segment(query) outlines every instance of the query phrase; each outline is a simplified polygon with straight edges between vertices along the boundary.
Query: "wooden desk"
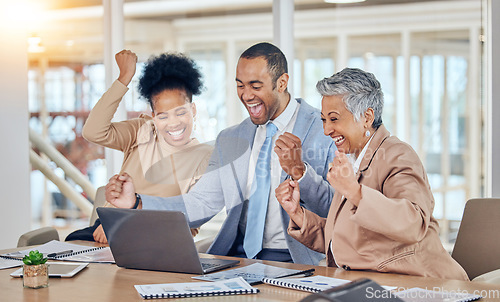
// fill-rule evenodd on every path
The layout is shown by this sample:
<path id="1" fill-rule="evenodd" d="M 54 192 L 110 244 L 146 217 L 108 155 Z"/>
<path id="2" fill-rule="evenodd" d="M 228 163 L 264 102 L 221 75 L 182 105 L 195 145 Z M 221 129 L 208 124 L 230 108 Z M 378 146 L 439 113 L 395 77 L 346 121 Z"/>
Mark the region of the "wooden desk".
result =
<path id="1" fill-rule="evenodd" d="M 21 278 L 13 278 L 8 275 L 18 268 L 0 270 L 0 301 L 15 301 L 38 302 L 68 301 L 72 302 L 89 301 L 116 301 L 120 302 L 137 301 L 143 301 L 133 286 L 137 284 L 160 283 L 189 282 L 199 282 L 191 278 L 195 275 L 126 269 L 110 264 L 91 264 L 73 278 L 50 278 L 48 288 L 38 289 L 23 289 Z M 500 301 L 500 287 L 484 283 L 437 279 L 401 275 L 342 270 L 337 268 L 316 267 L 315 274 L 344 279 L 353 280 L 364 277 L 372 279 L 380 284 L 400 287 L 405 289 L 413 287 L 420 287 L 430 289 L 438 288 L 439 290 L 456 291 L 480 294 L 486 297 L 479 301 Z M 189 298 L 182 299 L 188 301 L 299 301 L 311 293 L 262 284 L 255 286 L 261 290 L 259 294 L 233 296 Z M 313 268 L 313 266 L 267 261 L 262 261 L 264 263 L 277 266 L 296 269 L 304 269 Z M 240 266 L 248 265 L 260 261 L 237 258 L 241 261 Z M 156 301 L 176 301 L 181 299 L 162 299 Z M 1 254 L 8 251 L 0 251 Z M 214 257 L 210 255 L 203 256 Z"/>

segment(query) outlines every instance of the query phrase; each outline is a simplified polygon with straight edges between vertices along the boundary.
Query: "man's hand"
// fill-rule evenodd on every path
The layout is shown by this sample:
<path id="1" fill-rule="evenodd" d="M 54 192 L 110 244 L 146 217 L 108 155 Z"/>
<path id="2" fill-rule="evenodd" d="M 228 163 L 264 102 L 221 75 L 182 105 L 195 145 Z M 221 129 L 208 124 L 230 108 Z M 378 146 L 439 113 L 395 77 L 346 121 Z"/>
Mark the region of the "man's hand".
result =
<path id="1" fill-rule="evenodd" d="M 117 63 L 120 73 L 118 79 L 120 82 L 126 86 L 130 83 L 136 71 L 137 55 L 129 50 L 122 50 L 115 55 L 115 59 Z"/>
<path id="2" fill-rule="evenodd" d="M 278 201 L 286 212 L 287 212 L 292 220 L 300 227 L 302 227 L 303 221 L 303 210 L 300 204 L 300 191 L 298 182 L 288 179 L 281 183 L 275 190 L 275 194 Z"/>
<path id="3" fill-rule="evenodd" d="M 276 141 L 276 144 L 274 150 L 278 156 L 282 169 L 295 180 L 299 180 L 303 175 L 305 170 L 305 166 L 302 160 L 302 153 L 301 140 L 296 136 L 286 131 L 283 135 L 280 135 Z"/>
<path id="4" fill-rule="evenodd" d="M 107 239 L 103 229 L 102 225 L 99 225 L 95 230 L 93 234 L 94 240 L 99 243 L 108 244 Z"/>
<path id="5" fill-rule="evenodd" d="M 135 189 L 132 180 L 132 178 L 125 172 L 121 174 L 112 176 L 106 186 L 105 194 L 106 200 L 116 207 L 121 208 L 132 208 L 134 205 L 136 200 L 135 193 Z"/>

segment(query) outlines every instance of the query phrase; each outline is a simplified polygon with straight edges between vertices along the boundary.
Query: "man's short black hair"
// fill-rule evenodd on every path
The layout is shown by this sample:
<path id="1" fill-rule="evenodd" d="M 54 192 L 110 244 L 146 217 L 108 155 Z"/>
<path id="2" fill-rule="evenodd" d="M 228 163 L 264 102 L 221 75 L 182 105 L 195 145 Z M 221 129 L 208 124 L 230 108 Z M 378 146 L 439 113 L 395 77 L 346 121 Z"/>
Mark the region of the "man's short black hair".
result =
<path id="1" fill-rule="evenodd" d="M 240 58 L 253 59 L 261 57 L 265 59 L 267 63 L 268 69 L 271 75 L 273 83 L 273 89 L 277 88 L 276 87 L 276 82 L 281 75 L 288 73 L 287 62 L 286 58 L 282 51 L 277 47 L 270 43 L 265 42 L 261 42 L 252 46 L 246 50 L 241 54 Z"/>

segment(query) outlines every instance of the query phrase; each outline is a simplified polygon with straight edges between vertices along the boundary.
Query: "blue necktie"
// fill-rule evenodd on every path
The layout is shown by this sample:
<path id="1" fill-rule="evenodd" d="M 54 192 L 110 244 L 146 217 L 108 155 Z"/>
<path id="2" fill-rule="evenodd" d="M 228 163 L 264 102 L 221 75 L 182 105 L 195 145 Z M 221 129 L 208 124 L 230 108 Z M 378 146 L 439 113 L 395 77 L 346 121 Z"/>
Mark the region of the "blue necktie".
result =
<path id="1" fill-rule="evenodd" d="M 268 201 L 270 192 L 270 174 L 271 170 L 270 163 L 271 155 L 272 139 L 278 128 L 271 122 L 266 125 L 266 138 L 259 153 L 255 170 L 255 176 L 252 188 L 254 189 L 248 203 L 246 229 L 243 246 L 246 254 L 248 258 L 254 258 L 262 249 L 264 226 L 266 217 Z"/>

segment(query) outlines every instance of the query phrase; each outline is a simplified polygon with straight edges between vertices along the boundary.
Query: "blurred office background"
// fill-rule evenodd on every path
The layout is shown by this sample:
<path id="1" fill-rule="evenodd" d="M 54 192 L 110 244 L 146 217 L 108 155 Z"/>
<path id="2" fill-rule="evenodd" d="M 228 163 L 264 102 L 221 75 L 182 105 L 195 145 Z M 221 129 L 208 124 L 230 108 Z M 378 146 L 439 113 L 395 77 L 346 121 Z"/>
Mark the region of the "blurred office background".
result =
<path id="1" fill-rule="evenodd" d="M 313 106 L 320 108 L 320 97 L 315 90 L 315 82 L 345 67 L 357 67 L 373 72 L 382 84 L 385 97 L 384 122 L 389 131 L 410 144 L 418 153 L 426 168 L 436 201 L 434 215 L 440 220 L 442 241 L 448 249 L 452 247 L 465 203 L 471 197 L 486 197 L 489 193 L 486 133 L 489 121 L 486 112 L 484 31 L 487 21 L 486 0 L 421 1 L 401 0 L 367 0 L 363 2 L 346 4 L 315 0 L 280 1 L 276 0 L 167 0 L 159 1 L 147 0 L 103 1 L 95 0 L 25 0 L 2 5 L 10 18 L 20 20 L 26 28 L 29 126 L 39 136 L 46 139 L 97 187 L 105 185 L 110 174 L 110 162 L 121 162 L 120 156 L 83 140 L 81 131 L 87 115 L 114 78 L 106 75 L 106 65 L 115 67 L 113 46 L 118 44 L 137 53 L 139 58 L 138 70 L 117 119 L 131 118 L 149 110 L 144 101 L 139 99 L 136 87 L 142 64 L 151 56 L 167 51 L 185 52 L 197 62 L 203 71 L 206 90 L 194 100 L 197 106 L 197 136 L 204 142 L 213 140 L 222 129 L 242 121 L 247 115 L 236 94 L 234 78 L 237 58 L 244 49 L 260 41 L 273 41 L 273 29 L 276 25 L 276 11 L 283 4 L 293 8 L 280 17 L 293 19 L 293 60 L 288 62 L 291 67 L 293 96 L 305 98 Z M 38 170 L 33 168 L 30 173 L 31 227 L 56 226 L 64 237 L 67 233 L 88 223 L 88 217 Z M 57 175 L 72 184 L 76 191 L 87 197 L 83 189 L 52 161 L 43 157 Z M 202 229 L 201 238 L 216 232 L 223 215 Z"/>

